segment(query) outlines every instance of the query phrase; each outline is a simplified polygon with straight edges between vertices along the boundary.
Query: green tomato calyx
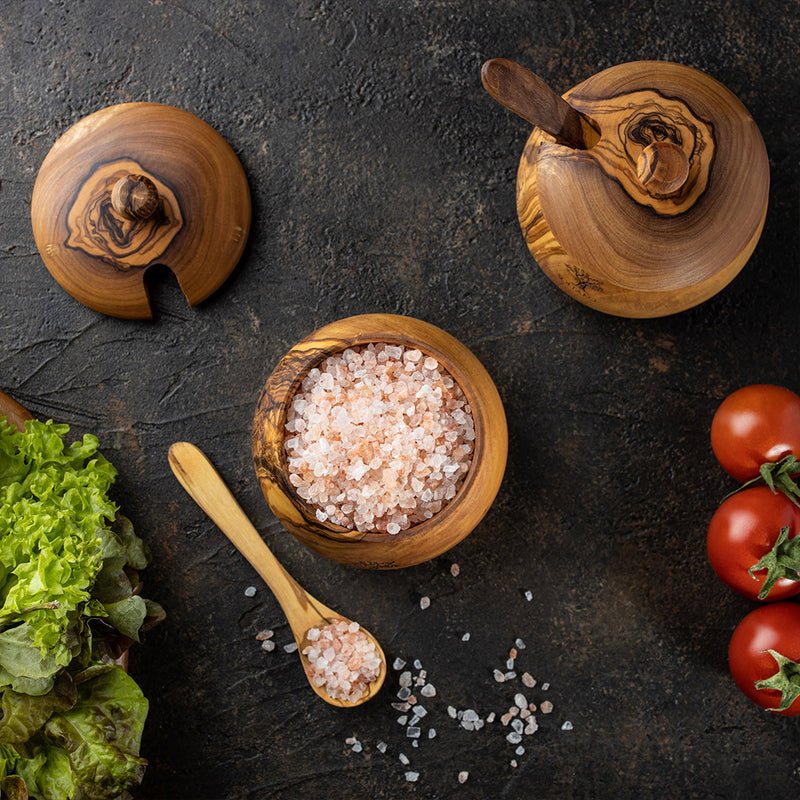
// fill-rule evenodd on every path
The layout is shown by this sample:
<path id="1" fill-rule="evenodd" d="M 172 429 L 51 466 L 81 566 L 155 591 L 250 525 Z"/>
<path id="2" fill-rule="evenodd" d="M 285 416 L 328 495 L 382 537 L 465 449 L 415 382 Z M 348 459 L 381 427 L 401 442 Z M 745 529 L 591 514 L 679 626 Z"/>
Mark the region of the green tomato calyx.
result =
<path id="1" fill-rule="evenodd" d="M 762 463 L 759 470 L 759 476 L 748 481 L 727 496 L 735 494 L 744 489 L 758 485 L 767 485 L 776 495 L 779 490 L 796 505 L 800 506 L 800 489 L 794 479 L 800 472 L 800 462 L 795 456 L 790 454 L 779 461 Z"/>
<path id="2" fill-rule="evenodd" d="M 800 581 L 800 536 L 796 536 L 792 539 L 788 539 L 789 526 L 783 526 L 772 549 L 748 570 L 754 581 L 758 579 L 755 573 L 762 570 L 767 570 L 767 575 L 757 597 L 761 600 L 766 599 L 774 584 L 780 579 L 785 578 L 796 581 Z"/>
<path id="3" fill-rule="evenodd" d="M 756 681 L 754 685 L 756 689 L 773 689 L 781 693 L 781 701 L 778 706 L 767 710 L 778 712 L 787 710 L 800 695 L 800 665 L 772 649 L 762 652 L 767 652 L 774 658 L 778 665 L 778 671 L 767 679 Z"/>

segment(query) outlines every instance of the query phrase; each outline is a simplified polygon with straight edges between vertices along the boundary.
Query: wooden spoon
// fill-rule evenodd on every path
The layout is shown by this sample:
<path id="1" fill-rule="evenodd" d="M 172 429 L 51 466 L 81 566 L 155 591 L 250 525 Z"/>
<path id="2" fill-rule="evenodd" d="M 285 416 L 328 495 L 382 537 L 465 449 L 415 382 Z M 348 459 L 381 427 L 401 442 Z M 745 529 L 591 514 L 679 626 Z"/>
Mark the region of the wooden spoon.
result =
<path id="1" fill-rule="evenodd" d="M 302 650 L 310 643 L 306 635 L 311 628 L 319 628 L 335 620 L 351 621 L 327 607 L 306 592 L 288 573 L 270 551 L 206 456 L 195 446 L 186 442 L 176 442 L 169 448 L 169 463 L 177 479 L 188 493 L 209 516 L 262 577 L 273 593 L 284 611 L 297 643 L 300 656 L 308 678 L 310 665 Z M 332 705 L 346 707 L 360 705 L 378 693 L 386 677 L 386 658 L 380 645 L 371 633 L 360 628 L 374 644 L 382 661 L 378 677 L 367 686 L 361 698 L 355 702 L 332 698 L 323 687 L 318 687 L 309 679 L 312 688 L 321 698 Z"/>
<path id="2" fill-rule="evenodd" d="M 514 61 L 507 59 L 490 59 L 483 64 L 481 72 L 482 83 L 487 92 L 503 106 L 554 137 L 558 143 L 574 149 L 590 149 L 600 138 L 600 134 L 586 117 L 566 101 L 536 75 Z"/>

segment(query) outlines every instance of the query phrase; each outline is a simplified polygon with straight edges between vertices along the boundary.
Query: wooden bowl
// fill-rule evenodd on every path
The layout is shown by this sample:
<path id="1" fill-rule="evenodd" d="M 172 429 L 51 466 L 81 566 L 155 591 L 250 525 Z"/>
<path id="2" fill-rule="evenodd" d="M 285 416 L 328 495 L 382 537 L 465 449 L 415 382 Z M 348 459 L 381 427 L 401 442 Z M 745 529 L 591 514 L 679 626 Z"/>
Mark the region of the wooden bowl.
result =
<path id="1" fill-rule="evenodd" d="M 369 314 L 346 318 L 323 327 L 301 341 L 284 356 L 264 386 L 257 404 L 252 433 L 253 454 L 257 477 L 268 504 L 283 526 L 305 545 L 321 555 L 347 565 L 370 569 L 391 569 L 415 565 L 440 555 L 465 538 L 477 525 L 489 509 L 500 487 L 506 463 L 508 442 L 505 413 L 496 387 L 480 362 L 466 347 L 441 329 L 419 320 L 398 315 Z M 300 498 L 289 481 L 284 443 L 288 407 L 307 372 L 332 354 L 368 343 L 384 343 L 413 347 L 437 359 L 463 390 L 473 416 L 476 436 L 471 466 L 456 496 L 430 519 L 397 534 L 361 532 L 318 520 L 313 509 Z"/>
<path id="2" fill-rule="evenodd" d="M 517 211 L 526 244 L 541 268 L 556 285 L 579 302 L 608 314 L 638 318 L 659 317 L 683 311 L 706 300 L 726 286 L 746 264 L 758 241 L 766 218 L 769 189 L 769 165 L 766 149 L 756 123 L 738 98 L 719 82 L 696 69 L 667 62 L 642 61 L 618 65 L 600 72 L 567 92 L 563 98 L 598 130 L 599 138 L 587 148 L 568 148 L 538 127 L 532 131 L 522 154 L 517 175 Z"/>

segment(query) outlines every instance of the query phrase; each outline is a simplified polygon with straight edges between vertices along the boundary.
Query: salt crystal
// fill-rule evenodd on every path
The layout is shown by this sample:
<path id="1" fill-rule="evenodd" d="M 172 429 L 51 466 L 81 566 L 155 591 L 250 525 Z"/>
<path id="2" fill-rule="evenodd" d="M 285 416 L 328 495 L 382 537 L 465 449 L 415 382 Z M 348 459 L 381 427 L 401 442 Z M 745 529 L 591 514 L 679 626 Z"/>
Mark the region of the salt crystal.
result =
<path id="1" fill-rule="evenodd" d="M 388 746 L 385 742 L 381 741 L 379 741 L 376 746 L 376 747 L 381 753 L 385 753 L 388 747 Z"/>
<path id="2" fill-rule="evenodd" d="M 519 708 L 522 709 L 526 708 L 528 704 L 527 700 L 523 694 L 517 693 L 514 698 L 515 705 Z"/>
<path id="3" fill-rule="evenodd" d="M 428 730 L 428 739 L 432 739 L 436 737 L 436 731 L 433 727 Z"/>
<path id="4" fill-rule="evenodd" d="M 457 713 L 456 709 L 452 706 L 448 706 L 447 708 L 447 712 L 450 717 L 454 719 L 457 717 Z"/>
<path id="5" fill-rule="evenodd" d="M 421 695 L 427 698 L 434 697 L 436 694 L 436 690 L 434 685 L 429 683 L 424 686 L 420 691 Z"/>
<path id="6" fill-rule="evenodd" d="M 254 597 L 257 591 L 256 587 L 254 586 L 250 586 L 245 589 L 244 593 L 246 597 Z"/>
<path id="7" fill-rule="evenodd" d="M 430 598 L 427 596 L 423 596 L 420 600 L 420 608 L 424 610 L 425 609 L 427 609 L 430 605 Z"/>
<path id="8" fill-rule="evenodd" d="M 292 653 L 298 651 L 298 646 L 296 642 L 292 642 L 283 646 L 283 648 L 286 653 Z"/>
<path id="9" fill-rule="evenodd" d="M 415 669 L 420 671 L 423 667 L 423 666 L 420 660 L 416 658 L 413 664 Z"/>
<path id="10" fill-rule="evenodd" d="M 398 656 L 393 663 L 393 666 L 394 670 L 398 671 L 402 669 L 406 664 L 406 662 L 400 658 Z"/>
<path id="11" fill-rule="evenodd" d="M 513 758 L 510 762 L 510 766 L 515 769 L 518 765 L 517 761 L 514 759 Z"/>
<path id="12" fill-rule="evenodd" d="M 515 641 L 515 645 L 519 650 L 524 649 L 525 649 L 525 644 L 523 640 L 519 638 L 518 637 Z"/>
<path id="13" fill-rule="evenodd" d="M 462 634 L 461 640 L 462 642 L 466 642 L 470 640 L 470 634 L 469 632 Z"/>
<path id="14" fill-rule="evenodd" d="M 404 714 L 397 718 L 397 723 L 402 726 L 406 725 L 408 721 L 408 716 Z"/>
<path id="15" fill-rule="evenodd" d="M 474 722 L 480 717 L 474 709 L 466 709 L 463 714 L 463 719 L 464 719 L 470 722 Z"/>
<path id="16" fill-rule="evenodd" d="M 415 726 L 409 726 L 406 731 L 406 736 L 409 738 L 419 738 L 421 732 L 419 727 Z"/>
<path id="17" fill-rule="evenodd" d="M 272 630 L 263 630 L 256 634 L 256 640 L 261 641 L 269 640 L 273 637 L 274 633 Z"/>
<path id="18" fill-rule="evenodd" d="M 548 700 L 541 702 L 540 709 L 543 714 L 550 714 L 553 710 L 553 703 Z"/>
<path id="19" fill-rule="evenodd" d="M 541 687 L 543 691 L 547 691 L 550 687 L 550 684 L 546 682 Z"/>
<path id="20" fill-rule="evenodd" d="M 503 673 L 496 669 L 493 672 L 493 676 L 495 681 L 499 683 L 501 683 L 505 681 L 505 677 Z"/>
<path id="21" fill-rule="evenodd" d="M 504 679 L 507 680 L 511 680 L 515 678 L 516 678 L 517 674 L 514 670 L 510 670 L 504 674 Z"/>
<path id="22" fill-rule="evenodd" d="M 400 753 L 398 757 L 400 762 L 404 765 L 408 765 L 410 762 L 408 758 L 405 754 L 401 753 Z"/>
<path id="23" fill-rule="evenodd" d="M 416 782 L 419 777 L 419 773 L 414 771 L 407 771 L 405 774 L 405 778 L 407 782 Z"/>
<path id="24" fill-rule="evenodd" d="M 402 687 L 407 687 L 411 686 L 412 682 L 412 675 L 410 671 L 404 671 L 399 678 L 399 685 Z"/>
<path id="25" fill-rule="evenodd" d="M 567 720 L 562 724 L 561 729 L 564 730 L 572 730 L 573 726 L 571 722 Z"/>
<path id="26" fill-rule="evenodd" d="M 522 682 L 526 687 L 531 688 L 535 687 L 536 683 L 535 679 L 526 671 L 521 677 Z"/>
<path id="27" fill-rule="evenodd" d="M 454 562 L 451 566 L 450 570 L 451 574 L 453 577 L 457 577 L 460 573 L 460 568 L 458 564 Z"/>
<path id="28" fill-rule="evenodd" d="M 528 720 L 523 733 L 527 736 L 531 735 L 538 730 L 538 724 L 535 717 L 530 717 Z"/>
<path id="29" fill-rule="evenodd" d="M 491 712 L 487 715 L 486 719 L 486 723 L 491 723 L 495 720 L 496 716 L 495 712 Z"/>
<path id="30" fill-rule="evenodd" d="M 525 599 L 530 602 L 533 598 L 533 594 L 530 590 L 526 590 L 524 593 Z"/>
<path id="31" fill-rule="evenodd" d="M 521 719 L 517 718 L 517 719 L 512 720 L 511 725 L 514 731 L 521 734 L 524 729 L 524 724 Z"/>
<path id="32" fill-rule="evenodd" d="M 363 747 L 361 743 L 357 741 L 353 744 L 352 749 L 353 752 L 358 753 L 362 751 Z"/>
<path id="33" fill-rule="evenodd" d="M 521 734 L 516 731 L 511 731 L 506 737 L 507 741 L 512 744 L 519 744 L 522 740 Z"/>
<path id="34" fill-rule="evenodd" d="M 417 718 L 421 718 L 427 715 L 427 710 L 421 705 L 419 704 L 414 707 L 414 712 Z"/>
<path id="35" fill-rule="evenodd" d="M 524 754 L 525 750 L 524 746 L 521 745 L 516 748 L 515 753 L 515 754 L 520 756 Z"/>
<path id="36" fill-rule="evenodd" d="M 264 651 L 272 652 L 275 648 L 275 642 L 270 640 L 263 641 L 261 646 Z"/>
<path id="37" fill-rule="evenodd" d="M 458 775 L 458 783 L 463 784 L 468 780 L 469 776 L 469 772 L 467 771 L 461 771 Z"/>

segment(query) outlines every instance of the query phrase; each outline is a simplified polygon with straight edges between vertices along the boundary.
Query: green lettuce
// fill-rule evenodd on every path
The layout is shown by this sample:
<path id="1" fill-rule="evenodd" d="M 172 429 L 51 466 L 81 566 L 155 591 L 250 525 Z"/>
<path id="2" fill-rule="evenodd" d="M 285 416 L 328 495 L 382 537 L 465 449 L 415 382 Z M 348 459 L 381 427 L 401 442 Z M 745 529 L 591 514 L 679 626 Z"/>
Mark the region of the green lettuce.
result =
<path id="1" fill-rule="evenodd" d="M 81 441 L 66 445 L 68 426 L 29 420 L 20 432 L 0 417 L 0 726 L 0 800 L 104 800 L 118 797 L 140 783 L 147 762 L 138 754 L 149 704 L 133 679 L 113 663 L 142 633 L 165 616 L 159 604 L 141 596 L 140 572 L 150 561 L 150 551 L 108 496 L 117 470 L 97 451 L 98 438 L 86 434 Z"/>

